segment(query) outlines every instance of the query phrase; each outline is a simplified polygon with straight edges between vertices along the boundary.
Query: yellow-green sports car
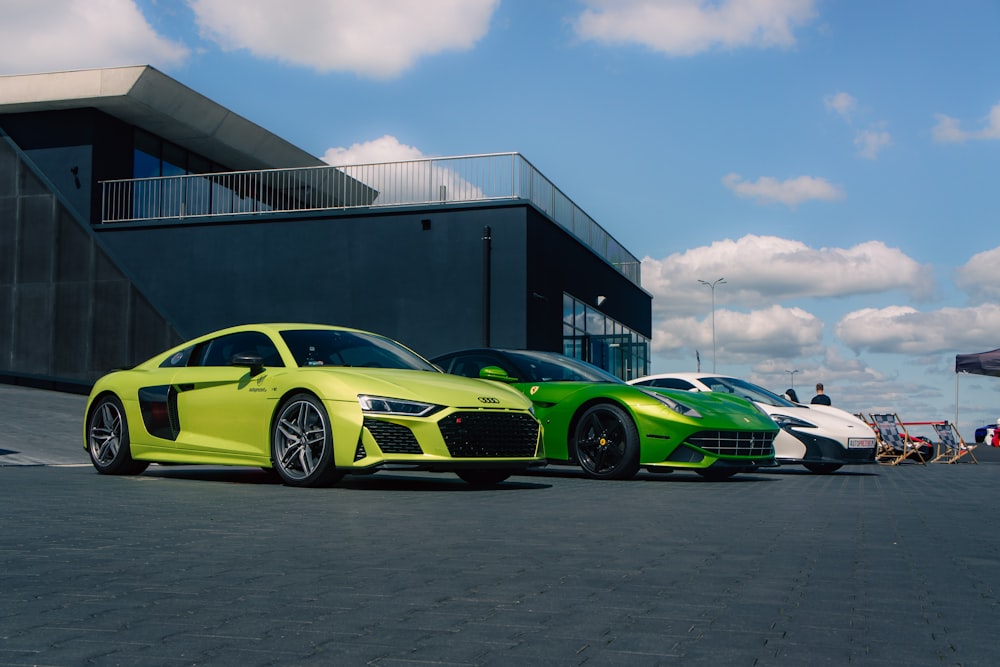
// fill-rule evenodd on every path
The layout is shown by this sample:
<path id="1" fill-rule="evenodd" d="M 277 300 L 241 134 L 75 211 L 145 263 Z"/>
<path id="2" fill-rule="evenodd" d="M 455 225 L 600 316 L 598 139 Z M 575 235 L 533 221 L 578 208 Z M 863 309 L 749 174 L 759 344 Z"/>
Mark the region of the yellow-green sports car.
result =
<path id="1" fill-rule="evenodd" d="M 139 474 L 152 462 L 179 464 L 221 464 L 272 468 L 288 486 L 319 486 L 334 483 L 347 473 L 368 473 L 381 469 L 451 471 L 470 484 L 488 487 L 532 466 L 544 465 L 540 424 L 534 416 L 530 400 L 516 390 L 496 383 L 447 375 L 415 353 L 387 337 L 353 329 L 309 324 L 260 324 L 235 327 L 207 334 L 164 352 L 132 368 L 114 371 L 101 378 L 91 390 L 85 413 L 84 444 L 97 471 L 106 474 Z"/>

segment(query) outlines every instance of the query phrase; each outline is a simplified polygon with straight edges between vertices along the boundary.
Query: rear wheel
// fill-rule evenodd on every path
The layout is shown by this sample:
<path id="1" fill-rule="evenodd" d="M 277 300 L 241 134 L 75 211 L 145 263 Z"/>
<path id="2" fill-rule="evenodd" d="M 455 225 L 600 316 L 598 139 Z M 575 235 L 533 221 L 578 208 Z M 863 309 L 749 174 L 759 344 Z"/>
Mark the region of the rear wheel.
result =
<path id="1" fill-rule="evenodd" d="M 501 483 L 510 477 L 513 472 L 501 469 L 479 469 L 477 470 L 466 470 L 456 471 L 456 475 L 461 479 L 472 486 L 479 488 L 487 488 L 495 486 Z"/>
<path id="2" fill-rule="evenodd" d="M 148 462 L 134 460 L 131 455 L 128 425 L 123 405 L 115 395 L 108 395 L 99 399 L 90 412 L 87 428 L 88 438 L 88 451 L 93 464 L 98 473 L 114 475 L 135 475 L 144 471 L 148 466 Z"/>
<path id="3" fill-rule="evenodd" d="M 628 413 L 617 405 L 602 403 L 590 407 L 584 411 L 576 422 L 573 435 L 573 444 L 578 462 L 588 476 L 599 479 L 628 479 L 633 477 L 639 469 L 639 437 L 636 427 Z"/>
<path id="4" fill-rule="evenodd" d="M 272 429 L 271 452 L 274 469 L 284 482 L 290 486 L 313 487 L 329 485 L 339 480 L 344 475 L 334 466 L 333 440 L 329 417 L 321 402 L 312 395 L 303 393 L 292 396 L 280 407 Z"/>
<path id="5" fill-rule="evenodd" d="M 830 474 L 841 468 L 843 464 L 825 463 L 804 463 L 803 466 L 808 470 L 816 474 Z"/>

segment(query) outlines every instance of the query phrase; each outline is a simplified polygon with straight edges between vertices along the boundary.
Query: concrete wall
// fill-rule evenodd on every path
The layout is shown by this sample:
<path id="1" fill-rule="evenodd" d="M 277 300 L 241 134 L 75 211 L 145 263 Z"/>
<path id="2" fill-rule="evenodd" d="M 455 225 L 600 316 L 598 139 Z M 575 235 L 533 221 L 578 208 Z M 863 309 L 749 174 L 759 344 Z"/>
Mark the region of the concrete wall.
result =
<path id="1" fill-rule="evenodd" d="M 55 187 L 4 138 L 0 136 L 0 378 L 53 386 L 85 385 L 112 368 L 132 364 L 180 340 L 177 333 L 126 276 L 114 264 L 87 224 L 56 192 Z"/>

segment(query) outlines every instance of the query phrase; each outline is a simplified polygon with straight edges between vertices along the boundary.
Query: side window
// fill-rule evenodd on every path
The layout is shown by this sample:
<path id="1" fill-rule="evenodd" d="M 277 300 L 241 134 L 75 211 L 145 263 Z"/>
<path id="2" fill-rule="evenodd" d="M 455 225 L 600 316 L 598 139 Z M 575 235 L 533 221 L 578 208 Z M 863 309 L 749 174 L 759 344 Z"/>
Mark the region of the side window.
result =
<path id="1" fill-rule="evenodd" d="M 490 355 L 481 355 L 469 355 L 457 356 L 451 359 L 445 368 L 446 372 L 457 375 L 473 378 L 479 378 L 481 369 L 490 366 L 496 366 L 504 369 L 510 376 L 516 376 L 514 369 L 500 359 Z"/>
<path id="2" fill-rule="evenodd" d="M 685 380 L 672 378 L 659 378 L 652 381 L 652 386 L 671 389 L 676 389 L 688 391 L 694 388 L 693 384 Z"/>
<path id="3" fill-rule="evenodd" d="M 188 366 L 194 346 L 189 347 L 177 352 L 169 357 L 160 364 L 160 368 L 179 367 Z"/>
<path id="4" fill-rule="evenodd" d="M 204 366 L 229 366 L 234 356 L 244 354 L 261 356 L 265 367 L 279 367 L 284 365 L 276 347 L 265 333 L 250 331 L 228 334 L 211 340 L 200 345 L 194 354 L 194 361 L 189 365 Z"/>

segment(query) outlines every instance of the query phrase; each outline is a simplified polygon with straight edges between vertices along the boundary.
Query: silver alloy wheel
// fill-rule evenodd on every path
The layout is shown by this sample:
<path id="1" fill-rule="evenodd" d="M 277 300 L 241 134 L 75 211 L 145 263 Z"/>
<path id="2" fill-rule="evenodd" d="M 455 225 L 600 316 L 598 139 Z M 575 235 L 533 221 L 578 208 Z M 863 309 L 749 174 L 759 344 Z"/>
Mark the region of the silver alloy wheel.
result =
<path id="1" fill-rule="evenodd" d="M 313 474 L 322 461 L 325 446 L 328 441 L 326 422 L 316 405 L 305 398 L 289 402 L 280 413 L 275 431 L 274 453 L 275 457 L 274 463 L 289 479 L 302 480 Z"/>
<path id="2" fill-rule="evenodd" d="M 112 465 L 118 454 L 121 442 L 123 429 L 123 422 L 122 415 L 115 403 L 109 400 L 101 403 L 91 420 L 89 432 L 89 445 L 92 458 L 99 466 L 104 467 Z"/>

